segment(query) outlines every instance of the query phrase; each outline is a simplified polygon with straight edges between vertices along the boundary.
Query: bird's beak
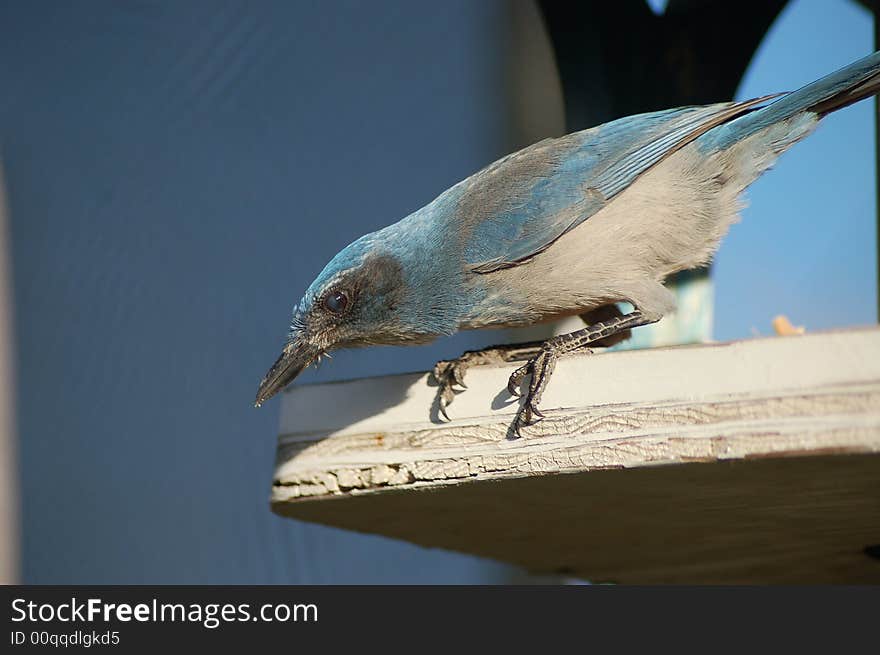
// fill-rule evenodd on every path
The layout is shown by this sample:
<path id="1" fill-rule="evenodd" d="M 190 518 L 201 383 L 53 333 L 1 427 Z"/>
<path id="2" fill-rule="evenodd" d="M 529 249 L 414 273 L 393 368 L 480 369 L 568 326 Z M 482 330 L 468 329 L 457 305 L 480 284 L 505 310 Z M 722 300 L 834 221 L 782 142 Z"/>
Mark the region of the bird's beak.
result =
<path id="1" fill-rule="evenodd" d="M 300 337 L 296 337 L 289 342 L 265 376 L 260 385 L 256 396 L 255 405 L 257 407 L 280 391 L 291 382 L 320 355 L 320 349 Z"/>

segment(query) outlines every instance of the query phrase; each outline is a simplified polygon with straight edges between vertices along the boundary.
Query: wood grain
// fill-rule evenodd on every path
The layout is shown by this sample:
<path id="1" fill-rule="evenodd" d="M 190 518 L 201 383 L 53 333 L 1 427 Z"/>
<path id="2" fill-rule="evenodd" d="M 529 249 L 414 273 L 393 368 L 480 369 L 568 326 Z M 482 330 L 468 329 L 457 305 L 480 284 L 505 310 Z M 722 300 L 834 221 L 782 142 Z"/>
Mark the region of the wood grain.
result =
<path id="1" fill-rule="evenodd" d="M 609 579 L 626 582 L 880 581 L 880 562 L 865 555 L 864 548 L 880 542 L 880 330 L 874 328 L 710 345 L 607 353 L 562 360 L 542 403 L 548 418 L 515 440 L 508 429 L 515 409 L 501 390 L 512 366 L 469 370 L 468 387 L 449 409 L 454 420 L 445 424 L 436 419 L 435 391 L 425 375 L 407 375 L 296 388 L 285 395 L 271 507 L 279 514 L 514 562 L 536 572 L 564 572 L 594 580 Z"/>

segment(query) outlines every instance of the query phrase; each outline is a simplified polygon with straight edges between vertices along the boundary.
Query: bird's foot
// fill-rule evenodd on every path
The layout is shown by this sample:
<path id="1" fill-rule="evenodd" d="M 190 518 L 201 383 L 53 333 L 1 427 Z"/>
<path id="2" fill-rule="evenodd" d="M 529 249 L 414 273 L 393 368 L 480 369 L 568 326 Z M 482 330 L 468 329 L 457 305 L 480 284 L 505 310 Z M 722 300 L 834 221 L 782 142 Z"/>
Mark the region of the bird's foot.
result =
<path id="1" fill-rule="evenodd" d="M 456 386 L 464 390 L 466 386 L 464 381 L 466 372 L 471 366 L 488 365 L 497 365 L 513 361 L 526 359 L 538 352 L 541 346 L 540 342 L 495 346 L 475 351 L 466 351 L 458 359 L 438 361 L 431 374 L 439 386 L 437 395 L 439 412 L 449 421 L 446 409 L 454 400 L 456 393 Z"/>
<path id="2" fill-rule="evenodd" d="M 626 330 L 654 322 L 660 317 L 646 317 L 638 308 L 626 315 L 614 315 L 610 318 L 593 324 L 574 332 L 553 337 L 544 343 L 536 354 L 510 376 L 508 383 L 508 391 L 515 396 L 519 395 L 519 387 L 526 376 L 530 376 L 529 387 L 515 418 L 512 428 L 516 436 L 522 436 L 522 428 L 537 423 L 544 415 L 537 409 L 542 395 L 548 383 L 559 357 L 567 353 L 580 352 L 593 353 L 587 346 L 615 336 Z"/>
<path id="3" fill-rule="evenodd" d="M 572 352 L 594 352 L 586 346 L 611 338 L 623 331 L 659 320 L 654 317 L 647 318 L 637 309 L 626 315 L 615 315 L 606 320 L 595 323 L 575 332 L 556 336 L 546 341 L 490 347 L 479 351 L 466 351 L 459 359 L 437 362 L 432 374 L 438 385 L 438 401 L 439 413 L 449 420 L 446 409 L 454 399 L 457 385 L 465 389 L 464 376 L 468 368 L 475 365 L 504 363 L 524 359 L 525 363 L 510 375 L 507 387 L 511 395 L 520 397 L 519 386 L 530 375 L 528 390 L 517 413 L 512 429 L 517 436 L 522 436 L 521 429 L 534 424 L 545 416 L 537 408 L 559 357 Z"/>
<path id="4" fill-rule="evenodd" d="M 446 411 L 446 407 L 453 402 L 455 395 L 455 385 L 465 388 L 464 380 L 464 374 L 467 369 L 468 365 L 462 361 L 463 357 L 456 360 L 442 361 L 438 361 L 433 370 L 432 375 L 438 386 L 437 396 L 439 411 L 448 421 L 449 417 Z"/>
<path id="5" fill-rule="evenodd" d="M 521 396 L 519 388 L 525 377 L 530 376 L 529 385 L 515 418 L 512 428 L 517 437 L 521 437 L 523 428 L 537 423 L 544 418 L 544 414 L 537 408 L 551 377 L 560 354 L 559 350 L 551 340 L 546 343 L 540 352 L 511 374 L 508 381 L 508 392 L 514 396 Z M 585 349 L 583 351 L 591 354 L 593 350 Z"/>
<path id="6" fill-rule="evenodd" d="M 489 364 L 496 364 L 505 361 L 495 348 L 477 351 L 466 351 L 458 358 L 451 360 L 442 360 L 437 362 L 432 372 L 433 377 L 438 385 L 438 401 L 439 411 L 445 419 L 450 420 L 446 409 L 454 400 L 457 386 L 462 390 L 467 388 L 464 381 L 466 372 L 471 366 Z"/>

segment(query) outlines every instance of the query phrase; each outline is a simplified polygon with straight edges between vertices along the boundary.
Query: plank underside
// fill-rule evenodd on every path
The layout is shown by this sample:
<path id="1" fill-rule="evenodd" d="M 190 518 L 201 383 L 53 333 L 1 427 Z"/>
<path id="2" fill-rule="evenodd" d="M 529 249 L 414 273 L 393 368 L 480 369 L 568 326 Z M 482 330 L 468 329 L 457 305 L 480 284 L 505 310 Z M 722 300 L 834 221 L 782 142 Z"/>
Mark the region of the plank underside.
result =
<path id="1" fill-rule="evenodd" d="M 880 329 L 870 328 L 783 338 L 570 357 L 561 361 L 541 405 L 548 417 L 517 440 L 508 431 L 516 407 L 502 390 L 512 366 L 475 368 L 468 371 L 468 389 L 450 406 L 451 423 L 436 418 L 435 389 L 423 373 L 295 388 L 282 397 L 282 422 L 271 506 L 280 515 L 508 561 L 540 573 L 561 573 L 590 580 L 641 583 L 880 582 L 880 561 L 868 555 L 880 540 Z"/>

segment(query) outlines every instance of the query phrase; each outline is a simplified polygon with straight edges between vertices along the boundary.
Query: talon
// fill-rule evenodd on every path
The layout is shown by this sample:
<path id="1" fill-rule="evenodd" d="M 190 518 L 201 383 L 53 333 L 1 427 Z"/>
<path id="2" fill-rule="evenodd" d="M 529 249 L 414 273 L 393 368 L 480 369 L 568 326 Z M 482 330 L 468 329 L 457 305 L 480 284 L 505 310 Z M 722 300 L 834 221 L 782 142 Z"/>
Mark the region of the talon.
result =
<path id="1" fill-rule="evenodd" d="M 455 395 L 453 390 L 449 387 L 443 387 L 438 398 L 438 406 L 440 414 L 447 420 L 451 420 L 446 410 L 449 405 L 453 402 Z"/>
<path id="2" fill-rule="evenodd" d="M 543 362 L 543 358 L 535 357 L 527 359 L 535 349 L 537 344 L 522 344 L 518 346 L 489 348 L 479 351 L 466 351 L 458 359 L 437 361 L 433 367 L 432 374 L 437 383 L 438 415 L 450 421 L 447 409 L 459 391 L 469 388 L 465 381 L 466 373 L 471 366 L 518 360 L 526 362 L 511 374 L 507 382 L 507 389 L 512 397 L 517 398 L 524 395 L 520 390 L 521 383 L 531 375 L 533 379 L 523 405 L 536 403 L 539 399 L 535 394 L 535 384 L 534 377 L 538 369 L 538 361 Z M 532 422 L 534 416 L 543 416 L 534 411 L 533 407 L 526 407 L 518 413 L 516 431 L 519 436 L 519 428 Z"/>
<path id="3" fill-rule="evenodd" d="M 466 389 L 467 387 L 464 381 L 464 374 L 466 370 L 465 366 L 460 365 L 453 368 L 452 372 L 452 376 L 455 383 Z"/>
<path id="4" fill-rule="evenodd" d="M 518 388 L 523 379 L 528 373 L 530 367 L 530 363 L 528 363 L 515 370 L 509 377 L 507 388 L 510 394 L 515 397 L 519 397 L 521 395 Z"/>
<path id="5" fill-rule="evenodd" d="M 513 425 L 513 431 L 519 439 L 523 436 L 522 429 L 536 424 L 545 419 L 545 415 L 538 409 L 536 405 L 531 399 L 527 398 L 515 417 Z M 535 417 L 538 417 L 536 421 Z"/>
<path id="6" fill-rule="evenodd" d="M 528 407 L 525 407 L 517 413 L 514 423 L 514 431 L 518 438 L 522 438 L 523 436 L 522 430 L 532 424 L 531 417 Z"/>

